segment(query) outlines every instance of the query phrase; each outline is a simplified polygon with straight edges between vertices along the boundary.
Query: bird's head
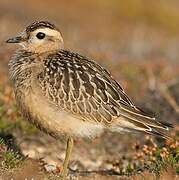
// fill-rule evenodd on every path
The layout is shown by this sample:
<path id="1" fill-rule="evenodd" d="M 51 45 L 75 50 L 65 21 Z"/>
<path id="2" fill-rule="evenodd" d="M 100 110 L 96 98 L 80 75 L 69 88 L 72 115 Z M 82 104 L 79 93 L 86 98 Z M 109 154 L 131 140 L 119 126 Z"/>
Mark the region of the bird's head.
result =
<path id="1" fill-rule="evenodd" d="M 46 21 L 41 21 L 37 22 L 38 21 L 34 22 L 28 26 L 26 28 L 19 36 L 11 38 L 6 41 L 8 43 L 17 43 L 21 45 L 25 50 L 37 53 L 43 53 L 45 52 L 58 50 L 64 48 L 64 44 L 63 39 L 61 33 L 56 27 L 56 26 Z"/>

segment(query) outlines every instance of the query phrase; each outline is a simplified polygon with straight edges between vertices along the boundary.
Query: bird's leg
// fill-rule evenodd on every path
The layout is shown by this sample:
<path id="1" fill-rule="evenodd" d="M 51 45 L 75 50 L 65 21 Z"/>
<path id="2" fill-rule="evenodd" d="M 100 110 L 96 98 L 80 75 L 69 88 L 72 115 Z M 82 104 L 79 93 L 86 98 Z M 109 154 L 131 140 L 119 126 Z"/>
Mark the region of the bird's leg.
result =
<path id="1" fill-rule="evenodd" d="M 72 150 L 73 146 L 73 138 L 71 137 L 69 137 L 67 141 L 67 145 L 66 150 L 65 159 L 63 163 L 63 167 L 61 168 L 63 168 L 61 173 L 60 174 L 61 179 L 64 180 L 66 179 L 68 172 L 68 166 L 71 155 Z"/>

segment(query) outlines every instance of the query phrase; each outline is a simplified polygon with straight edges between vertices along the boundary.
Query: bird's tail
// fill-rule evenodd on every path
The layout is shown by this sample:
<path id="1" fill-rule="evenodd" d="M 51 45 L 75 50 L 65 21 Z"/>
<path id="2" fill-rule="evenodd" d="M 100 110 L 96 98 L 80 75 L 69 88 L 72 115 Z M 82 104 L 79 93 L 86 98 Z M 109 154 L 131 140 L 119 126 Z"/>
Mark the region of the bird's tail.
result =
<path id="1" fill-rule="evenodd" d="M 159 136 L 163 138 L 168 139 L 170 138 L 167 134 L 166 132 L 171 128 L 173 127 L 172 124 L 171 124 L 164 122 L 158 121 L 153 117 L 149 116 L 149 115 L 138 108 L 136 107 L 132 110 L 125 107 L 126 108 L 122 108 L 120 114 L 121 115 L 115 122 L 113 127 L 112 128 L 113 131 L 119 131 L 123 130 L 126 131 L 135 131 L 144 132 L 148 134 Z"/>

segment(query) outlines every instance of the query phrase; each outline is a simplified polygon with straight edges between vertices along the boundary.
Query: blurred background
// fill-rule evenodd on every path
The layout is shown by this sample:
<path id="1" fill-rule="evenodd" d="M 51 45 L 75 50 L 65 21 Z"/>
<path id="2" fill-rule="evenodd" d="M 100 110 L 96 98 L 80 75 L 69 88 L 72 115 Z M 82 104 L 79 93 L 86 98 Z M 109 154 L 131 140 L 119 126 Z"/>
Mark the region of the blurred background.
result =
<path id="1" fill-rule="evenodd" d="M 161 176 L 170 177 L 176 176 L 179 171 L 179 146 L 178 142 L 179 136 L 179 10 L 179 1 L 175 0 L 152 0 L 148 1 L 142 0 L 113 0 L 109 1 L 105 0 L 78 0 L 74 1 L 56 0 L 32 0 L 28 1 L 20 0 L 1 0 L 0 3 L 0 137 L 2 138 L 0 149 L 1 156 L 0 161 L 4 162 L 1 168 L 0 177 L 16 177 L 18 180 L 33 175 L 39 179 L 47 177 L 56 178 L 64 157 L 65 143 L 60 141 L 58 142 L 40 132 L 32 126 L 23 121 L 14 100 L 12 89 L 8 77 L 8 62 L 17 46 L 10 46 L 5 43 L 6 39 L 19 33 L 30 23 L 36 20 L 47 20 L 55 24 L 61 30 L 64 40 L 66 49 L 77 52 L 94 59 L 103 66 L 110 70 L 115 79 L 121 84 L 134 102 L 146 111 L 154 115 L 160 120 L 173 123 L 175 127 L 171 133 L 173 140 L 169 141 L 153 138 L 147 136 L 126 134 L 116 134 L 106 133 L 92 142 L 83 140 L 77 141 L 74 149 L 71 167 L 74 170 L 78 169 L 83 170 L 93 170 L 98 172 L 82 176 L 78 173 L 71 173 L 75 176 L 92 179 L 113 179 L 117 177 L 133 177 L 140 178 L 139 172 L 143 174 L 153 172 L 150 176 L 155 176 L 160 173 Z M 17 168 L 23 168 L 23 174 L 17 173 Z M 171 168 L 170 174 L 165 175 L 165 170 Z M 35 167 L 43 167 L 43 170 L 39 170 Z M 33 169 L 30 173 L 29 166 Z M 106 176 L 111 173 L 114 176 Z M 28 159 L 23 157 L 29 155 Z M 104 172 L 100 170 L 108 169 Z"/>

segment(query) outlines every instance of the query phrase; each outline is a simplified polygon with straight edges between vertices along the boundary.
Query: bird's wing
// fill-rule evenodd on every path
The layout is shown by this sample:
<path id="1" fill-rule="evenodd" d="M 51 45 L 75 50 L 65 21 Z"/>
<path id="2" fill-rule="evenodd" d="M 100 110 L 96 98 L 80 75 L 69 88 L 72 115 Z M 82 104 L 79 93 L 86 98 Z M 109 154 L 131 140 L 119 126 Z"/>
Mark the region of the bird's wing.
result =
<path id="1" fill-rule="evenodd" d="M 112 77 L 108 71 L 99 65 L 95 62 L 90 60 L 89 59 L 78 54 L 67 51 L 61 51 L 56 54 L 49 55 L 45 63 L 45 69 L 43 73 L 39 74 L 39 80 L 44 92 L 48 99 L 54 102 L 58 106 L 72 113 L 77 115 L 85 120 L 88 119 L 104 125 L 108 127 L 115 123 L 116 120 L 119 125 L 124 126 L 120 120 L 118 122 L 119 117 L 123 117 L 128 124 L 132 123 L 133 126 L 129 127 L 123 127 L 128 129 L 132 128 L 137 130 L 140 129 L 150 132 L 153 127 L 160 129 L 167 129 L 168 126 L 157 121 L 152 117 L 149 116 L 145 113 L 135 106 L 125 93 L 121 87 Z"/>

